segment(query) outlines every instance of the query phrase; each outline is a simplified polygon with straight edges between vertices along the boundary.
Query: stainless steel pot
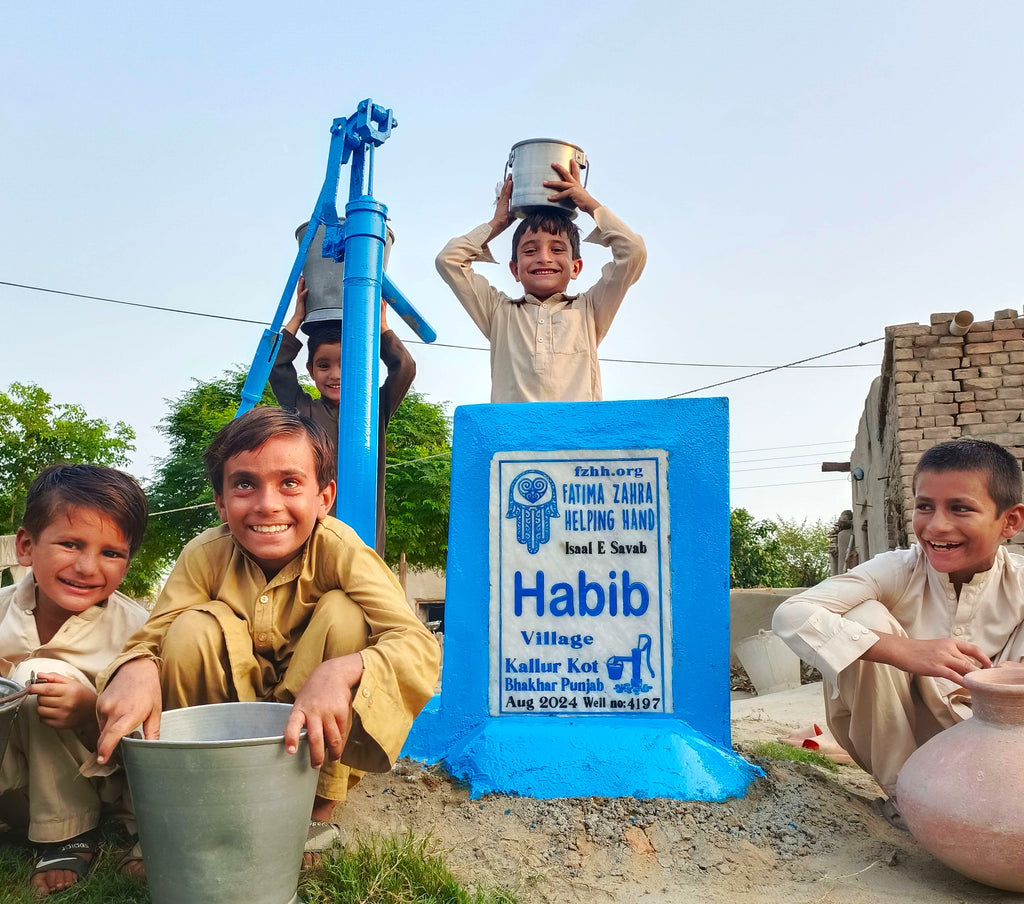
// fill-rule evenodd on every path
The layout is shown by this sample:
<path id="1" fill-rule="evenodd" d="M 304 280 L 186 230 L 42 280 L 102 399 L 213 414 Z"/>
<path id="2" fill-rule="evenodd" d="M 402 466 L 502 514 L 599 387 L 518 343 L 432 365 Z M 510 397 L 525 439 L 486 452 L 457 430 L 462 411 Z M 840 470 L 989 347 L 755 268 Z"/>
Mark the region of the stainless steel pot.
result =
<path id="1" fill-rule="evenodd" d="M 576 161 L 584 175 L 584 186 L 590 175 L 585 153 L 576 145 L 552 139 L 529 139 L 513 144 L 506 166 L 506 174 L 511 170 L 513 182 L 511 209 L 514 216 L 522 218 L 535 209 L 548 209 L 555 208 L 565 211 L 574 219 L 577 214 L 576 204 L 566 199 L 554 202 L 547 200 L 553 191 L 542 183 L 559 177 L 552 167 L 552 163 L 557 163 L 569 170 L 572 159 Z"/>
<path id="2" fill-rule="evenodd" d="M 316 789 L 318 770 L 310 768 L 308 746 L 304 732 L 296 755 L 285 752 L 283 733 L 292 706 L 278 703 L 246 702 L 206 705 L 162 713 L 160 740 L 150 741 L 126 736 L 121 747 L 137 819 L 152 902 L 161 904 L 295 904 L 301 861 Z"/>
<path id="3" fill-rule="evenodd" d="M 320 224 L 309 248 L 302 272 L 308 289 L 306 313 L 302 328 L 308 335 L 311 327 L 326 321 L 340 321 L 342 317 L 343 295 L 344 262 L 322 257 L 322 248 L 325 235 L 325 226 Z M 382 265 L 387 268 L 390 250 L 395 238 L 393 231 L 387 226 Z M 301 243 L 309 221 L 299 225 L 295 231 L 296 241 Z"/>
<path id="4" fill-rule="evenodd" d="M 0 760 L 2 760 L 12 733 L 17 714 L 25 698 L 20 698 L 8 702 L 0 706 Z M 0 678 L 0 696 L 6 696 L 22 691 L 24 687 L 17 682 L 6 678 Z"/>

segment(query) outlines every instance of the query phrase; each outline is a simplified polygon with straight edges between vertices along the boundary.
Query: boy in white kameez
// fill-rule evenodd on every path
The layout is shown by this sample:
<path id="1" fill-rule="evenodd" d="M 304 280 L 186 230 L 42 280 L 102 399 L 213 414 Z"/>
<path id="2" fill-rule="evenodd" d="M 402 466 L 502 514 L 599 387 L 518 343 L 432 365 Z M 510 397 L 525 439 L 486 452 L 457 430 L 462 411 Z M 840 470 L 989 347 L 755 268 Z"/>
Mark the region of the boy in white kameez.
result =
<path id="1" fill-rule="evenodd" d="M 972 715 L 970 697 L 961 676 L 976 669 L 1024 658 L 1024 557 L 1008 553 L 1002 544 L 1024 526 L 1021 467 L 1013 455 L 992 442 L 963 439 L 936 445 L 922 455 L 914 474 L 915 511 L 913 526 L 918 543 L 909 549 L 886 552 L 842 575 L 831 578 L 778 606 L 772 628 L 804 660 L 823 672 L 828 726 L 838 741 L 877 782 L 887 796 L 877 803 L 890 823 L 905 830 L 895 793 L 898 772 L 910 754 L 934 735 Z"/>
<path id="2" fill-rule="evenodd" d="M 143 538 L 147 520 L 146 497 L 132 477 L 113 469 L 83 464 L 50 467 L 39 475 L 29 489 L 25 514 L 16 536 L 17 561 L 32 571 L 18 583 L 0 590 L 0 674 L 27 686 L 31 695 L 21 704 L 0 769 L 0 816 L 15 822 L 27 803 L 28 817 L 27 836 L 38 848 L 30 885 L 39 897 L 68 888 L 86 875 L 100 847 L 96 830 L 105 804 L 125 810 L 123 776 L 113 764 L 98 765 L 94 754 L 99 730 L 96 713 L 95 679 L 148 617 L 145 608 L 117 591 Z M 142 874 L 141 852 L 136 848 L 122 859 L 121 870 L 136 877 Z"/>

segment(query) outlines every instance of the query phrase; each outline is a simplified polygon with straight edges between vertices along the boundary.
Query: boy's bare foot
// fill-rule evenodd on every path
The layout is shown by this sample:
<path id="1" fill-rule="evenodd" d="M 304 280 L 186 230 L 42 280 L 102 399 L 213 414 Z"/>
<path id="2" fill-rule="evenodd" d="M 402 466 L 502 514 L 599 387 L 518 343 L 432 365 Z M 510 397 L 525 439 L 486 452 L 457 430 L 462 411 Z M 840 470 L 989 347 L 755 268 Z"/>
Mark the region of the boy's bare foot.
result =
<path id="1" fill-rule="evenodd" d="M 37 897 L 44 897 L 50 894 L 67 889 L 76 884 L 87 875 L 98 851 L 98 843 L 94 831 L 89 831 L 66 841 L 50 843 L 40 845 L 30 881 L 30 885 Z"/>
<path id="2" fill-rule="evenodd" d="M 137 881 L 145 881 L 146 873 L 141 845 L 137 837 L 132 835 L 133 844 L 131 848 L 125 852 L 118 862 L 116 869 L 122 875 Z"/>

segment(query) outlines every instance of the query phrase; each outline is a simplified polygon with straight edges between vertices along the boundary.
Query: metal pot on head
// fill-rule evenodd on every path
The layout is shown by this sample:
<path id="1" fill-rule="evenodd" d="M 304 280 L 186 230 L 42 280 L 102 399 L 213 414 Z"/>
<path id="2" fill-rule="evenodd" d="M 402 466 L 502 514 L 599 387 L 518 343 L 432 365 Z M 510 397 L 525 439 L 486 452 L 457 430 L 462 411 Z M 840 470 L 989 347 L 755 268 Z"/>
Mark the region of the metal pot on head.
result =
<path id="1" fill-rule="evenodd" d="M 513 181 L 511 209 L 514 216 L 522 218 L 535 210 L 549 211 L 553 208 L 566 212 L 571 219 L 577 216 L 576 204 L 567 199 L 552 201 L 548 200 L 553 190 L 544 186 L 542 182 L 558 179 L 558 175 L 551 165 L 557 163 L 569 170 L 571 161 L 575 160 L 581 171 L 585 171 L 584 187 L 589 176 L 589 169 L 585 152 L 576 145 L 553 139 L 529 139 L 513 144 L 506 166 L 506 175 L 510 169 Z"/>
<path id="2" fill-rule="evenodd" d="M 308 334 L 312 328 L 326 321 L 340 322 L 342 318 L 343 296 L 344 262 L 321 256 L 326 229 L 321 222 L 309 248 L 302 272 L 309 292 L 307 297 L 306 316 L 301 328 Z M 383 263 L 385 270 L 388 262 L 390 250 L 396 236 L 388 225 L 383 254 Z M 301 243 L 308 225 L 308 220 L 295 229 L 296 241 Z"/>

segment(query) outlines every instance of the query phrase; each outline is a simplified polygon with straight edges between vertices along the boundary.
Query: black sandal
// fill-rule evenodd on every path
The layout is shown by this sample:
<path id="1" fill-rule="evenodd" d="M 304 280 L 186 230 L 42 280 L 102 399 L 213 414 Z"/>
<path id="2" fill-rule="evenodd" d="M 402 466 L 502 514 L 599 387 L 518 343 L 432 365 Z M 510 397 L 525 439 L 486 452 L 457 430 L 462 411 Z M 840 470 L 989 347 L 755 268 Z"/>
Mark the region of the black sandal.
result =
<path id="1" fill-rule="evenodd" d="M 61 842 L 45 843 L 38 845 L 32 876 L 45 872 L 57 870 L 66 870 L 74 873 L 78 881 L 84 879 L 88 874 L 99 853 L 99 845 L 95 830 L 91 830 L 75 837 Z"/>

